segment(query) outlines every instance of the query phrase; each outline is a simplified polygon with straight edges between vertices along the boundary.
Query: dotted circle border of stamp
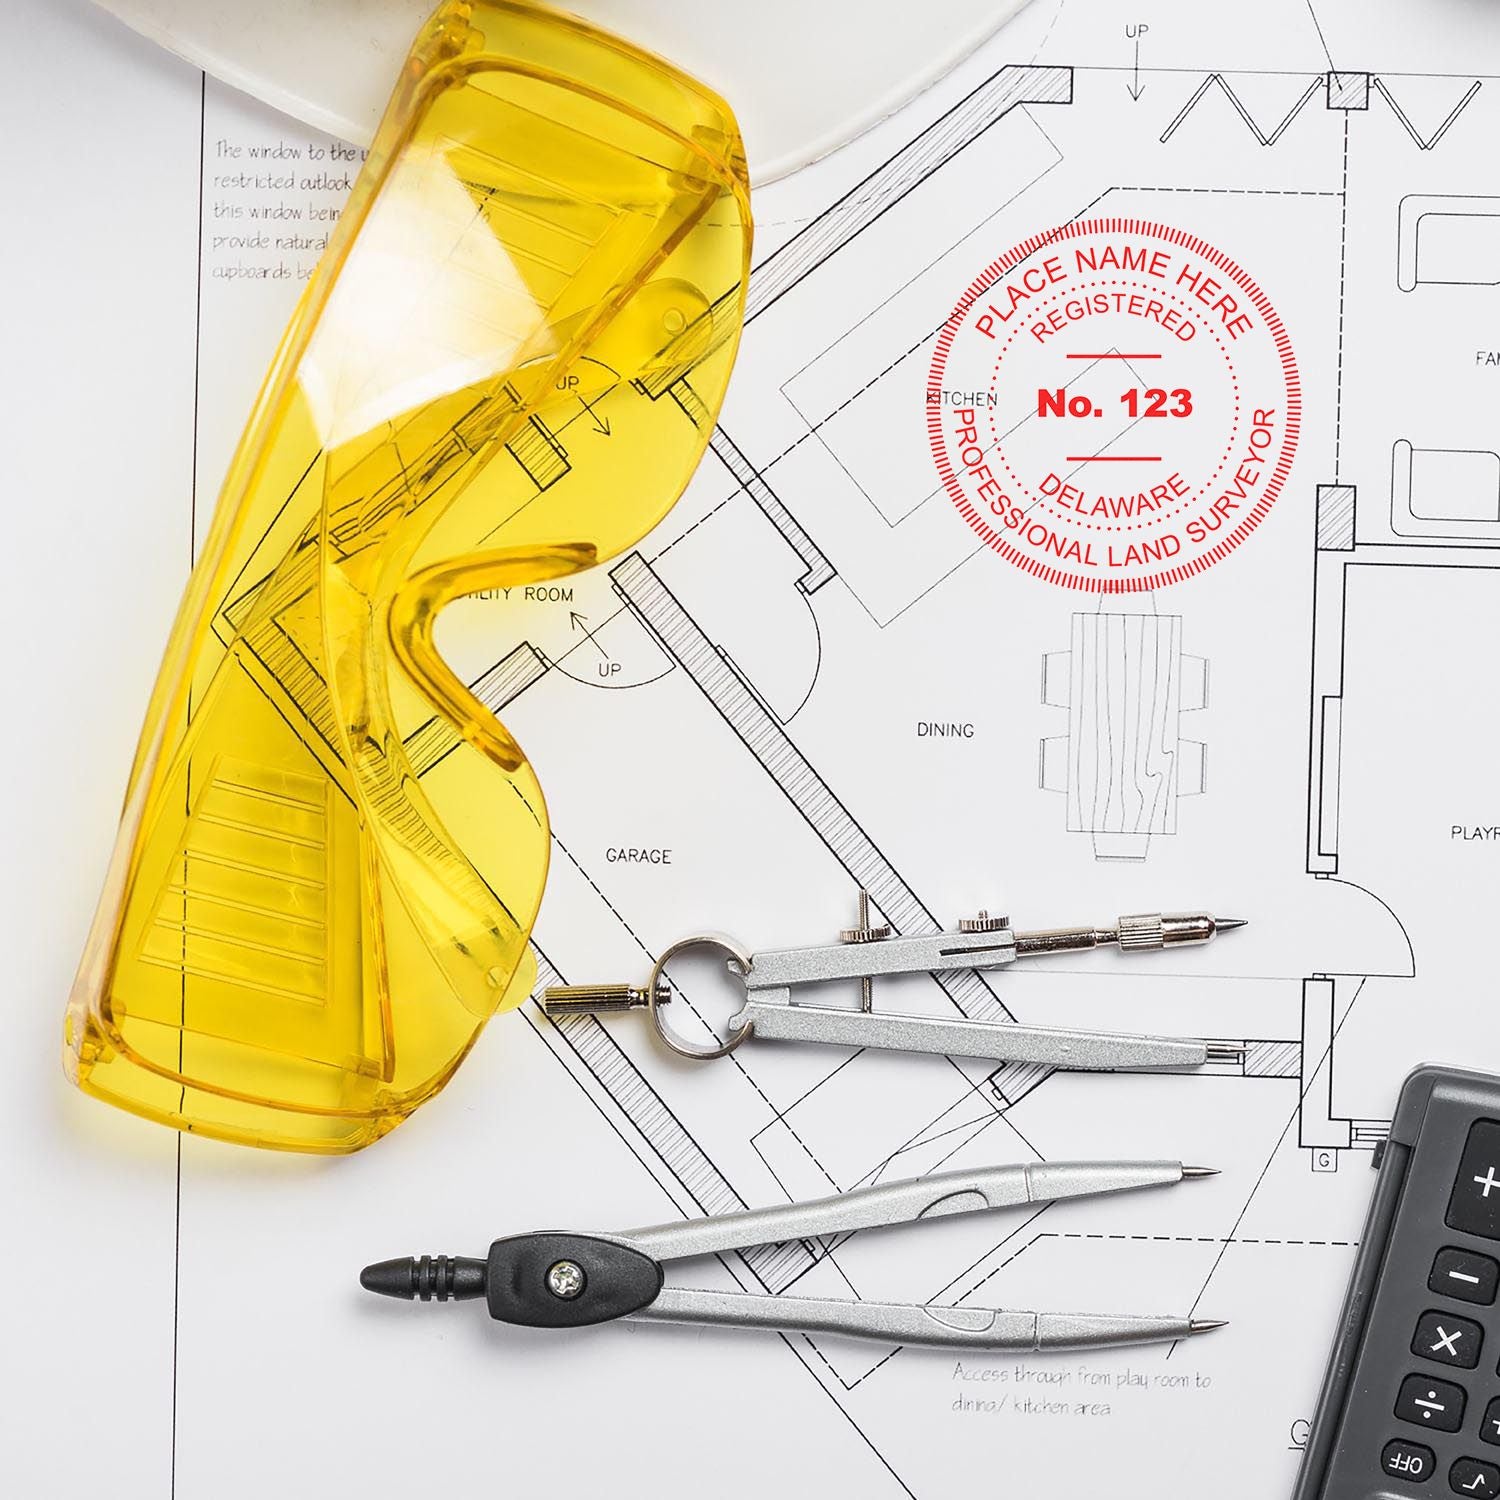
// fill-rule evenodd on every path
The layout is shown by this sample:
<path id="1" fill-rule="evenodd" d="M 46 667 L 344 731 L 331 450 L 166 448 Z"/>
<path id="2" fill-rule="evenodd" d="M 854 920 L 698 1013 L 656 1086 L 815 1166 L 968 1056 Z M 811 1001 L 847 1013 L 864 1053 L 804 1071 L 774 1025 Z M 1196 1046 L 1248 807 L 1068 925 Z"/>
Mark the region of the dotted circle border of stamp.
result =
<path id="1" fill-rule="evenodd" d="M 1091 593 L 1137 593 L 1171 585 L 1201 573 L 1234 551 L 1267 517 L 1289 474 L 1300 437 L 1302 405 L 1300 380 L 1290 340 L 1276 311 L 1257 283 L 1232 259 L 1196 235 L 1153 220 L 1124 217 L 1105 217 L 1071 221 L 1024 240 L 986 267 L 968 287 L 938 334 L 927 383 L 927 426 L 930 446 L 942 485 L 965 520 L 985 544 L 1025 572 L 1047 583 Z M 988 524 L 965 493 L 947 455 L 940 400 L 943 377 L 954 340 L 971 308 L 1004 276 L 1038 251 L 1088 236 L 1123 234 L 1149 237 L 1194 254 L 1224 273 L 1247 298 L 1260 317 L 1274 344 L 1286 391 L 1286 422 L 1276 464 L 1252 509 L 1227 535 L 1191 559 L 1152 573 L 1123 577 L 1102 577 L 1071 572 L 1018 548 Z"/>

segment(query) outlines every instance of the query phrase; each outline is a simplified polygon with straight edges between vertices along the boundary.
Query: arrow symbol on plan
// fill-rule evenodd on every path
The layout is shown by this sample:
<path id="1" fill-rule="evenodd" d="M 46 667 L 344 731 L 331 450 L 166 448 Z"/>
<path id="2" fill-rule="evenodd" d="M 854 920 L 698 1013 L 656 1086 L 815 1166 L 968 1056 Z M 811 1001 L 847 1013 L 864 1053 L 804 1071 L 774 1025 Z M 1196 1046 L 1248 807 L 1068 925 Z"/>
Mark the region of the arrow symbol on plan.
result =
<path id="1" fill-rule="evenodd" d="M 1134 101 L 1138 101 L 1144 91 L 1144 86 L 1140 84 L 1139 66 L 1140 41 L 1138 37 L 1135 41 L 1133 68 L 1133 79 L 1131 84 L 1127 86 L 1127 91 Z"/>
<path id="2" fill-rule="evenodd" d="M 594 429 L 603 436 L 607 437 L 611 436 L 611 425 L 608 419 L 600 416 L 586 398 L 580 395 L 579 399 L 581 404 L 590 416 Z"/>
<path id="3" fill-rule="evenodd" d="M 570 623 L 574 630 L 583 630 L 587 618 L 575 611 L 570 611 Z M 605 660 L 611 660 L 608 654 L 594 636 L 593 632 L 584 630 L 585 639 L 590 641 L 600 653 L 601 657 Z"/>

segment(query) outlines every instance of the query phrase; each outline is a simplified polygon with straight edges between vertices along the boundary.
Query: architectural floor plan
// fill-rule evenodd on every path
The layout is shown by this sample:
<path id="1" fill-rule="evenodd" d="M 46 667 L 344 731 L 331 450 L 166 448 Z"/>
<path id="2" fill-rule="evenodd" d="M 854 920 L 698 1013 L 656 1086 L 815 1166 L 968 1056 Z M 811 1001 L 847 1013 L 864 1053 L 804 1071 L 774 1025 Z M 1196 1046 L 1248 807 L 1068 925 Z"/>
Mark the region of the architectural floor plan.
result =
<path id="1" fill-rule="evenodd" d="M 1389 7 L 1284 4 L 1236 41 L 1180 4 L 1137 19 L 1079 0 L 1040 0 L 956 74 L 848 149 L 763 195 L 744 346 L 728 400 L 688 495 L 636 550 L 568 583 L 461 601 L 439 627 L 442 648 L 533 757 L 553 818 L 552 872 L 536 939 L 541 985 L 638 977 L 679 936 L 721 929 L 752 949 L 834 940 L 863 893 L 898 934 L 932 933 L 984 908 L 1028 927 L 1111 920 L 1121 912 L 1204 908 L 1250 922 L 1206 949 L 878 982 L 875 1003 L 943 1015 L 1208 1037 L 1227 1046 L 1195 1076 L 1070 1074 L 1015 1064 L 772 1045 L 703 1064 L 668 1057 L 629 1016 L 547 1018 L 534 1002 L 493 1024 L 448 1095 L 357 1162 L 285 1170 L 188 1141 L 172 1191 L 172 1465 L 178 1494 L 224 1496 L 225 1403 L 270 1421 L 277 1379 L 299 1405 L 355 1413 L 364 1369 L 452 1384 L 459 1428 L 524 1408 L 529 1431 L 486 1477 L 460 1436 L 435 1458 L 406 1436 L 344 1453 L 311 1427 L 294 1435 L 297 1468 L 246 1457 L 242 1492 L 407 1494 L 418 1472 L 465 1495 L 544 1480 L 549 1454 L 599 1433 L 587 1472 L 603 1487 L 618 1449 L 624 1494 L 673 1493 L 695 1473 L 721 1497 L 832 1487 L 857 1495 L 1162 1496 L 1161 1453 L 1209 1493 L 1259 1500 L 1290 1488 L 1399 1080 L 1424 1059 L 1500 1067 L 1482 955 L 1500 885 L 1500 805 L 1493 769 L 1500 571 L 1500 22 L 1486 15 L 1412 42 Z M 936 462 L 928 425 L 939 340 L 984 268 L 1040 236 L 1006 273 L 1044 264 L 1052 231 L 1085 223 L 1139 247 L 1142 223 L 1217 249 L 1275 309 L 1298 427 L 1274 504 L 1214 565 L 1169 585 L 1087 589 L 1030 575 L 967 524 Z M 1221 1169 L 1182 1191 L 953 1220 L 892 1241 L 874 1233 L 772 1246 L 710 1264 L 712 1284 L 762 1291 L 1085 1311 L 1192 1313 L 1229 1326 L 1189 1345 L 1050 1359 L 974 1358 L 806 1337 L 617 1328 L 544 1346 L 522 1334 L 410 1321 L 345 1295 L 357 1265 L 429 1233 L 475 1240 L 408 1248 L 460 1251 L 555 1217 L 604 1228 L 790 1201 L 965 1164 L 1094 1156 L 1169 1157 Z M 214 243 L 215 141 L 266 146 L 305 135 L 214 85 L 194 86 L 204 142 L 196 535 L 263 354 L 307 253 L 286 249 L 292 287 L 228 271 L 260 264 L 241 246 Z M 260 1255 L 317 1273 L 237 1359 L 225 1356 L 214 1266 Z M 674 1023 L 703 1038 L 731 1013 L 721 974 L 685 967 Z M 1166 453 L 1172 425 L 1110 414 L 1084 461 L 1148 434 Z M 1146 393 L 1156 351 L 1097 350 L 1109 378 Z M 580 422 L 545 438 L 550 463 L 611 436 Z M 686 1398 L 671 1468 L 653 1470 L 647 1449 Z M 1014 454 L 1051 420 L 1035 405 L 994 441 Z M 278 1242 L 289 1172 L 308 1207 Z M 412 762 L 437 765 L 443 726 L 433 723 Z M 1226 332 L 1228 379 L 1251 383 Z M 681 421 L 707 420 L 680 389 Z"/>
<path id="2" fill-rule="evenodd" d="M 638 743 L 628 799 L 579 757 L 559 758 L 558 872 L 542 935 L 550 970 L 597 978 L 600 949 L 656 951 L 682 923 L 753 924 L 755 936 L 837 928 L 862 887 L 897 932 L 921 932 L 983 900 L 1062 920 L 1121 899 L 1228 902 L 1255 928 L 1170 973 L 971 976 L 928 997 L 937 1010 L 1055 1020 L 1129 1013 L 1133 1024 L 1247 1040 L 1243 1061 L 1206 1079 L 1106 1080 L 874 1055 L 784 1058 L 743 1051 L 706 1085 L 655 1057 L 638 1033 L 590 1019 L 535 1025 L 689 1214 L 814 1194 L 967 1161 L 1087 1150 L 1090 1122 L 1133 1151 L 1180 1150 L 1231 1164 L 1202 1198 L 1040 1213 L 1023 1224 L 973 1224 L 921 1269 L 917 1291 L 936 1300 L 1181 1299 L 1243 1328 L 1190 1353 L 1193 1384 L 1175 1385 L 1172 1355 L 1091 1362 L 1024 1426 L 1021 1384 L 969 1388 L 931 1358 L 797 1338 L 789 1350 L 854 1420 L 899 1485 L 924 1495 L 926 1430 L 897 1416 L 952 1388 L 951 1442 L 979 1463 L 1009 1405 L 1008 1449 L 1045 1451 L 1046 1425 L 1074 1420 L 1080 1453 L 1155 1443 L 1185 1415 L 1214 1429 L 1209 1382 L 1245 1393 L 1235 1355 L 1263 1300 L 1295 1293 L 1321 1313 L 1274 1335 L 1302 1377 L 1260 1397 L 1257 1451 L 1294 1450 L 1358 1220 L 1351 1210 L 1406 1062 L 1462 1054 L 1477 1040 L 1472 959 L 1448 935 L 1479 923 L 1495 891 L 1487 693 L 1500 599 L 1500 459 L 1494 451 L 1495 355 L 1483 348 L 1500 276 L 1500 199 L 1475 191 L 1482 144 L 1500 124 L 1500 81 L 1344 72 L 1151 74 L 1134 100 L 1111 70 L 1014 64 L 998 70 L 760 262 L 740 375 L 707 470 L 658 543 L 618 564 L 587 599 L 588 639 L 526 638 L 558 670 L 509 706 L 533 745 L 581 712 L 614 744 Z M 1292 331 L 1306 399 L 1301 451 L 1274 518 L 1234 562 L 1174 590 L 1083 602 L 1019 577 L 957 525 L 916 419 L 935 340 L 955 295 L 991 254 L 1040 227 L 1098 214 L 1166 220 L 1253 263 Z M 857 1242 L 779 1246 L 730 1269 L 747 1285 L 897 1295 L 914 1268 Z M 1124 1421 L 1089 1416 L 1125 1364 L 1146 1382 Z M 671 848 L 670 868 L 619 861 L 613 843 Z M 704 769 L 713 805 L 683 808 L 680 788 Z M 704 861 L 704 825 L 743 859 Z M 577 701 L 589 673 L 616 696 Z"/>

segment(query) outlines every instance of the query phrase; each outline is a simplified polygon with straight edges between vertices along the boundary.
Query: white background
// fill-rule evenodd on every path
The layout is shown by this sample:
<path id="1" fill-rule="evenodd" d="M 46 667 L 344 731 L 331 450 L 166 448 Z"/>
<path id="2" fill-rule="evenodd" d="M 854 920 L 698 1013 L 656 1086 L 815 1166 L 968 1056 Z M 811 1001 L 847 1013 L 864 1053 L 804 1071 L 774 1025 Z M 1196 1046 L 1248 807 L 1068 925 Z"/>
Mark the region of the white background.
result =
<path id="1" fill-rule="evenodd" d="M 411 1251 L 479 1252 L 496 1233 L 536 1226 L 621 1228 L 675 1211 L 519 1016 L 497 1021 L 445 1094 L 389 1139 L 353 1159 L 314 1162 L 189 1141 L 85 1099 L 66 1085 L 60 1063 L 62 1009 L 106 859 L 138 724 L 189 564 L 195 498 L 199 529 L 290 301 L 283 288 L 251 306 L 204 287 L 204 343 L 198 344 L 201 76 L 76 0 L 0 0 L 0 52 L 9 60 L 0 102 L 0 293 L 4 299 L 4 655 L 8 700 L 0 1006 L 0 1210 L 9 1276 L 0 1305 L 0 1493 L 32 1500 L 450 1495 L 605 1492 L 625 1496 L 901 1493 L 858 1431 L 772 1336 L 618 1325 L 567 1337 L 497 1327 L 471 1308 L 409 1311 L 362 1297 L 354 1275 L 366 1260 Z M 1328 46 L 1344 66 L 1448 69 L 1500 62 L 1500 21 L 1481 3 L 1324 2 L 1317 6 Z M 1324 68 L 1324 51 L 1303 3 L 1213 6 L 1154 2 L 1143 6 L 1152 65 Z M 940 89 L 951 100 L 1006 60 L 1129 66 L 1123 10 L 1105 0 L 1040 0 Z M 1203 1493 L 1204 1470 L 1068 1477 L 1066 1454 L 1032 1450 L 1030 1493 Z M 769 223 L 837 195 L 859 163 L 834 159 L 760 208 Z M 277 130 L 267 113 L 209 85 L 209 129 Z M 909 1446 L 934 1454 L 918 1494 L 939 1495 L 946 1428 L 912 1411 Z M 992 1467 L 952 1474 L 981 1493 L 1005 1494 L 1012 1438 L 995 1428 Z M 1228 884 L 1233 851 L 1200 850 L 1202 885 Z M 1227 1450 L 1209 1488 L 1220 1496 L 1264 1494 L 1235 1488 L 1238 1458 Z M 1310 1395 L 1318 1373 L 1317 1369 L 1264 1370 Z M 1365 1184 L 1359 1177 L 1338 1212 L 1355 1228 Z M 1306 1315 L 1329 1327 L 1331 1275 Z"/>

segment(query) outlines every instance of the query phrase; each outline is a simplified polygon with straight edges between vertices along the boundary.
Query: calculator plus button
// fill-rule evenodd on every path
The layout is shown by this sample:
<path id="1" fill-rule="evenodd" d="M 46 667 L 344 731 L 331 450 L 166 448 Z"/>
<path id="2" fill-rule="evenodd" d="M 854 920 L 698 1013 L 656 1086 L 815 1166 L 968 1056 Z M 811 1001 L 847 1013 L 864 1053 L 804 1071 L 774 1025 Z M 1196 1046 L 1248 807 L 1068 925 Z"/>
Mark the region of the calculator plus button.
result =
<path id="1" fill-rule="evenodd" d="M 1467 1319 L 1436 1311 L 1428 1311 L 1419 1319 L 1410 1347 L 1414 1354 L 1459 1368 L 1472 1369 L 1478 1365 L 1483 1334 L 1480 1325 Z"/>
<path id="2" fill-rule="evenodd" d="M 1500 1467 L 1472 1458 L 1464 1457 L 1455 1461 L 1449 1470 L 1449 1483 L 1451 1491 L 1457 1495 L 1474 1497 L 1478 1500 L 1493 1500 L 1500 1495 Z"/>
<path id="3" fill-rule="evenodd" d="M 1446 1215 L 1448 1227 L 1492 1239 L 1500 1238 L 1500 1124 L 1489 1121 L 1477 1121 L 1470 1128 Z"/>
<path id="4" fill-rule="evenodd" d="M 1500 1398 L 1495 1398 L 1489 1402 L 1480 1426 L 1479 1434 L 1482 1440 L 1493 1445 L 1500 1445 Z"/>
<path id="5" fill-rule="evenodd" d="M 1421 1483 L 1430 1478 L 1435 1468 L 1435 1456 L 1431 1448 L 1401 1439 L 1396 1439 L 1387 1443 L 1381 1454 L 1381 1469 L 1389 1477 L 1404 1479 L 1411 1483 Z"/>
<path id="6" fill-rule="evenodd" d="M 1403 1379 L 1395 1406 L 1395 1415 L 1402 1420 L 1437 1431 L 1450 1432 L 1458 1431 L 1462 1425 L 1466 1398 L 1464 1390 L 1451 1382 L 1414 1374 Z M 1496 1398 L 1486 1416 L 1500 1416 L 1500 1398 Z M 1500 1442 L 1500 1436 L 1490 1440 Z M 1500 1431 L 1500 1422 L 1494 1430 Z"/>
<path id="7" fill-rule="evenodd" d="M 1428 1288 L 1433 1292 L 1478 1305 L 1490 1305 L 1495 1302 L 1500 1283 L 1500 1262 L 1476 1252 L 1453 1247 L 1440 1249 L 1435 1258 L 1428 1281 Z"/>

